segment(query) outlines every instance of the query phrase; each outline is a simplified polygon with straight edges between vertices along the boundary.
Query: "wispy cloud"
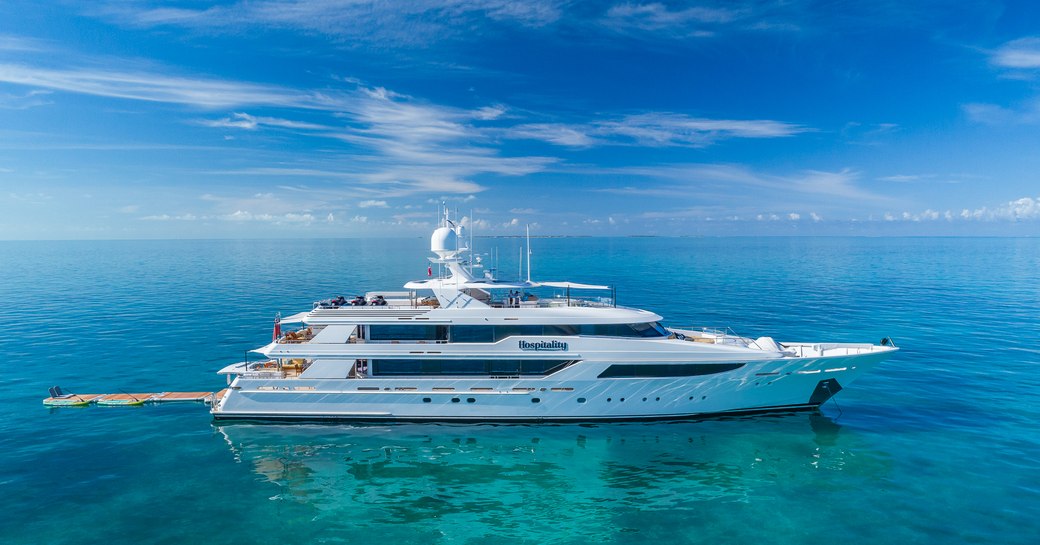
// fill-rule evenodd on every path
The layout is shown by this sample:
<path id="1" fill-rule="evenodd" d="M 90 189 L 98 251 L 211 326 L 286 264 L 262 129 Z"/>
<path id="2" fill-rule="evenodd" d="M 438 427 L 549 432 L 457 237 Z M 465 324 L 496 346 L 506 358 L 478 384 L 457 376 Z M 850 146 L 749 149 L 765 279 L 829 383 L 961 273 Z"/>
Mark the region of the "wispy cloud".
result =
<path id="1" fill-rule="evenodd" d="M 897 174 L 876 178 L 880 181 L 903 183 L 908 183 L 932 180 L 936 178 L 936 174 Z"/>
<path id="2" fill-rule="evenodd" d="M 1040 37 L 1025 37 L 1008 42 L 993 52 L 990 58 L 991 63 L 1000 67 L 1014 69 L 1040 69 Z"/>
<path id="3" fill-rule="evenodd" d="M 234 128 L 248 130 L 256 130 L 263 127 L 272 127 L 289 129 L 312 130 L 332 130 L 332 128 L 324 125 L 262 116 L 255 116 L 245 113 L 234 113 L 230 116 L 214 120 L 198 120 L 199 125 L 217 128 Z"/>
<path id="4" fill-rule="evenodd" d="M 851 169 L 836 171 L 806 170 L 791 174 L 775 174 L 760 172 L 742 165 L 726 164 L 674 164 L 601 170 L 601 174 L 625 174 L 669 181 L 669 185 L 658 188 L 640 187 L 604 188 L 599 191 L 627 194 L 637 194 L 641 191 L 652 191 L 659 189 L 658 194 L 676 196 L 678 192 L 693 189 L 701 190 L 717 186 L 729 194 L 738 187 L 743 191 L 769 191 L 770 196 L 798 194 L 798 199 L 840 198 L 862 202 L 882 203 L 888 201 L 888 197 L 872 193 L 858 186 L 861 175 L 858 171 Z"/>
<path id="5" fill-rule="evenodd" d="M 20 94 L 0 93 L 0 109 L 21 110 L 47 105 L 53 103 L 46 97 L 52 92 L 44 90 L 34 90 Z"/>
<path id="6" fill-rule="evenodd" d="M 267 222 L 281 224 L 308 224 L 315 221 L 315 217 L 309 213 L 300 214 L 296 213 L 289 213 L 277 215 L 264 213 L 260 214 L 255 214 L 248 211 L 238 210 L 233 213 L 219 217 L 218 219 L 229 221 L 255 222 Z"/>
<path id="7" fill-rule="evenodd" d="M 43 42 L 34 38 L 20 36 L 0 34 L 0 52 L 41 52 L 50 48 Z"/>
<path id="8" fill-rule="evenodd" d="M 383 200 L 366 200 L 358 203 L 359 208 L 368 208 L 377 207 L 384 208 L 388 207 L 387 202 Z"/>
<path id="9" fill-rule="evenodd" d="M 490 21 L 529 27 L 542 27 L 561 19 L 564 2 L 555 0 L 528 0 L 521 2 L 510 0 L 415 0 L 407 2 L 386 2 L 359 0 L 319 0 L 306 2 L 298 0 L 259 0 L 200 8 L 174 8 L 143 3 L 107 2 L 94 10 L 98 16 L 124 25 L 149 28 L 173 26 L 213 32 L 234 32 L 246 28 L 284 29 L 335 37 L 342 41 L 351 40 L 421 46 L 436 41 L 464 36 L 486 26 L 478 23 Z"/>
<path id="10" fill-rule="evenodd" d="M 707 6 L 701 5 L 686 7 L 672 8 L 662 3 L 654 2 L 650 3 L 624 3 L 613 6 L 607 12 L 602 21 L 603 25 L 616 31 L 625 32 L 633 30 L 648 31 L 658 31 L 667 30 L 680 31 L 686 35 L 711 35 L 710 29 L 712 25 L 731 22 L 747 15 L 750 10 L 718 6 Z"/>
<path id="11" fill-rule="evenodd" d="M 1007 107 L 994 104 L 982 103 L 971 103 L 963 105 L 962 108 L 969 120 L 979 123 L 993 125 L 1035 124 L 1040 122 L 1040 97 L 1036 97 L 1015 107 Z"/>
<path id="12" fill-rule="evenodd" d="M 812 130 L 804 126 L 772 120 L 744 120 L 699 118 L 670 112 L 649 112 L 629 115 L 613 120 L 600 120 L 582 124 L 522 124 L 505 130 L 504 135 L 509 138 L 522 139 L 536 139 L 559 145 L 573 147 L 588 147 L 598 145 L 633 145 L 649 147 L 679 146 L 686 147 L 704 147 L 723 139 L 736 138 L 775 138 L 791 136 Z"/>
<path id="13" fill-rule="evenodd" d="M 173 103 L 208 109 L 255 105 L 327 110 L 334 110 L 343 106 L 342 100 L 318 92 L 302 92 L 278 87 L 208 78 L 171 76 L 158 71 L 131 72 L 90 68 L 74 68 L 58 69 L 0 62 L 0 82 L 81 94 L 155 102 Z"/>

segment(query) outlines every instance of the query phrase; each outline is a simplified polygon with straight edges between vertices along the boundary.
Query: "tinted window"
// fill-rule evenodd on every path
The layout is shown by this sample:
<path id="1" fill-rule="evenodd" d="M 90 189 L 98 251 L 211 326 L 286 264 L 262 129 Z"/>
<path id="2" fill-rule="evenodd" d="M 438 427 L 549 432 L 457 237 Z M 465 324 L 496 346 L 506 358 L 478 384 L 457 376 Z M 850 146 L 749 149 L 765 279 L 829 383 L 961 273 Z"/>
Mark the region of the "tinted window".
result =
<path id="1" fill-rule="evenodd" d="M 543 335 L 550 336 L 573 336 L 578 334 L 580 328 L 578 326 L 570 325 L 545 325 L 543 328 Z"/>
<path id="2" fill-rule="evenodd" d="M 381 359 L 371 361 L 373 375 L 379 376 L 394 375 L 545 375 L 565 367 L 572 360 L 473 360 L 451 359 Z"/>
<path id="3" fill-rule="evenodd" d="M 452 342 L 469 343 L 489 343 L 494 341 L 494 326 L 482 326 L 460 325 L 451 327 L 451 338 Z"/>
<path id="4" fill-rule="evenodd" d="M 543 326 L 539 325 L 508 325 L 506 326 L 494 326 L 495 341 L 499 341 L 512 336 L 538 336 L 542 335 Z"/>
<path id="5" fill-rule="evenodd" d="M 581 325 L 581 334 L 591 336 L 634 337 L 659 337 L 668 335 L 661 325 L 656 322 L 652 323 L 624 324 L 605 324 Z"/>
<path id="6" fill-rule="evenodd" d="M 375 341 L 398 340 L 447 340 L 447 326 L 437 325 L 413 324 L 402 324 L 400 325 L 375 325 L 369 326 L 369 331 L 368 338 Z"/>
<path id="7" fill-rule="evenodd" d="M 737 369 L 746 365 L 741 363 L 732 364 L 613 364 L 600 374 L 597 378 L 646 378 L 669 377 L 698 376 L 715 374 Z"/>

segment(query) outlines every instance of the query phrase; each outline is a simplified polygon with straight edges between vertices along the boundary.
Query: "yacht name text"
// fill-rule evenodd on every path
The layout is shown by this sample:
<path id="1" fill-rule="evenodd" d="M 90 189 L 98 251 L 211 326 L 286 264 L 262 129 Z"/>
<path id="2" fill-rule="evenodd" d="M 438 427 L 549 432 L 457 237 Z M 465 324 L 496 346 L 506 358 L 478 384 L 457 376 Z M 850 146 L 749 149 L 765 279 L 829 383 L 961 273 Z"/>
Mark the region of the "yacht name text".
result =
<path id="1" fill-rule="evenodd" d="M 555 340 L 549 341 L 538 341 L 532 342 L 521 340 L 519 342 L 519 348 L 522 350 L 547 351 L 568 351 L 568 343 Z"/>

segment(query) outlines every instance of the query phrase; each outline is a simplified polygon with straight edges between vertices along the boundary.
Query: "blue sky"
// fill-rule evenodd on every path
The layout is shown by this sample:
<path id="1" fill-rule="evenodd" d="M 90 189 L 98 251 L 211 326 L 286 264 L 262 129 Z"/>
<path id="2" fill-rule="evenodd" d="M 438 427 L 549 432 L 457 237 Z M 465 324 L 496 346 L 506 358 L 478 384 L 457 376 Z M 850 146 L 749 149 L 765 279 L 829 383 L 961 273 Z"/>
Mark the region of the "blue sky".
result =
<path id="1" fill-rule="evenodd" d="M 483 234 L 520 234 L 527 223 L 537 235 L 1039 235 L 1040 224 L 1040 3 L 967 0 L 956 2 L 851 1 L 605 2 L 422 0 L 403 2 L 257 0 L 221 3 L 99 0 L 95 2 L 5 2 L 0 5 L 0 239 L 412 236 L 426 234 L 443 200 Z"/>

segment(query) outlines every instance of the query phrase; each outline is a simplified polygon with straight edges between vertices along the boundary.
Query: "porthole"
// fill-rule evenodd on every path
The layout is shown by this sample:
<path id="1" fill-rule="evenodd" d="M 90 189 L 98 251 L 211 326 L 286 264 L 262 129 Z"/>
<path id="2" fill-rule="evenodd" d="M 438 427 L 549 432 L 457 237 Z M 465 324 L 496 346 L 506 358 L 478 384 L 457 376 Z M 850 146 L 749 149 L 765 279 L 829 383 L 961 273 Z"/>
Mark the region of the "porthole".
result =
<path id="1" fill-rule="evenodd" d="M 611 402 L 612 400 L 612 398 L 607 398 L 607 402 Z"/>
<path id="2" fill-rule="evenodd" d="M 475 403 L 476 399 L 474 398 L 467 398 L 467 403 Z"/>
<path id="3" fill-rule="evenodd" d="M 532 398 L 531 401 L 533 403 L 538 403 L 540 402 L 540 398 Z"/>
<path id="4" fill-rule="evenodd" d="M 458 403 L 460 402 L 460 398 L 452 398 L 451 401 L 453 403 Z"/>
<path id="5" fill-rule="evenodd" d="M 624 402 L 625 400 L 625 398 L 620 398 L 619 400 L 620 402 Z"/>
<path id="6" fill-rule="evenodd" d="M 646 402 L 647 400 L 647 398 L 645 397 L 641 399 L 643 400 L 641 401 Z"/>
<path id="7" fill-rule="evenodd" d="M 586 403 L 586 398 L 582 397 L 578 398 L 577 397 L 577 402 L 580 403 Z"/>
<path id="8" fill-rule="evenodd" d="M 660 397 L 656 397 L 655 400 L 656 401 L 660 401 Z"/>
<path id="9" fill-rule="evenodd" d="M 431 398 L 428 397 L 424 397 L 422 401 L 425 403 L 429 403 L 432 401 Z"/>
<path id="10" fill-rule="evenodd" d="M 702 400 L 706 399 L 706 396 L 702 396 L 701 400 L 702 398 Z"/>
<path id="11" fill-rule="evenodd" d="M 691 396 L 687 399 L 692 400 L 693 400 L 693 396 Z"/>

